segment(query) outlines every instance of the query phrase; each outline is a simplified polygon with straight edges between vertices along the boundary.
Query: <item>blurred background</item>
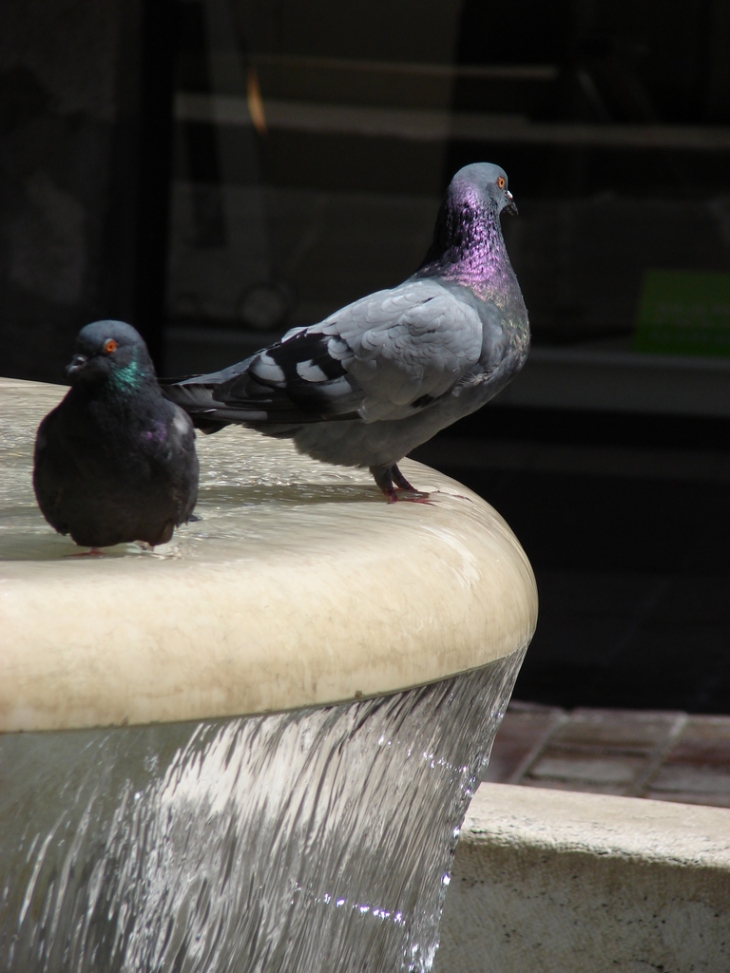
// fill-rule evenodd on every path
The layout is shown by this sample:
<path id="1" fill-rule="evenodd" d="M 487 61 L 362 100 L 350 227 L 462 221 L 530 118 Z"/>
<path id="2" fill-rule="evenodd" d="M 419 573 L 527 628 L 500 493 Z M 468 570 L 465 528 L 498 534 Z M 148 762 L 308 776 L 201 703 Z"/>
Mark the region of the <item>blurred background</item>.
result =
<path id="1" fill-rule="evenodd" d="M 493 161 L 506 168 L 521 215 L 504 223 L 505 238 L 531 315 L 535 343 L 526 370 L 499 399 L 420 449 L 416 456 L 465 482 L 497 507 L 515 530 L 536 569 L 542 604 L 539 629 L 515 691 L 518 699 L 561 707 L 620 707 L 730 714 L 730 523 L 730 5 L 722 0 L 555 0 L 515 0 L 502 6 L 471 0 L 94 0 L 9 0 L 0 7 L 0 375 L 59 382 L 78 327 L 101 316 L 128 319 L 143 332 L 162 375 L 180 375 L 230 365 L 294 325 L 309 324 L 368 292 L 398 283 L 417 268 L 429 243 L 440 194 L 457 168 L 475 160 Z"/>

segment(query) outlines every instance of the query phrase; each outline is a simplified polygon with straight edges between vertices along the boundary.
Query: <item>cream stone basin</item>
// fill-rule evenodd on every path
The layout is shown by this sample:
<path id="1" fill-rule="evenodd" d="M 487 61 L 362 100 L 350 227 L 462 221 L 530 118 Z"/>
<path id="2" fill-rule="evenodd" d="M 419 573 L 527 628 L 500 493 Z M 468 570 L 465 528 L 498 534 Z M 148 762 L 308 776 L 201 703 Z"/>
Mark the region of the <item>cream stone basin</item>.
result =
<path id="1" fill-rule="evenodd" d="M 15 970 L 334 970 L 426 970 L 433 961 L 441 904 L 457 833 L 536 623 L 536 587 L 527 558 L 504 520 L 476 494 L 427 467 L 406 460 L 403 473 L 433 502 L 386 504 L 368 472 L 327 466 L 297 455 L 292 446 L 236 427 L 198 440 L 202 482 L 195 522 L 178 529 L 170 543 L 151 552 L 129 544 L 92 558 L 47 526 L 35 504 L 31 483 L 32 445 L 37 424 L 66 391 L 60 387 L 2 379 L 0 386 L 0 942 L 0 968 Z"/>

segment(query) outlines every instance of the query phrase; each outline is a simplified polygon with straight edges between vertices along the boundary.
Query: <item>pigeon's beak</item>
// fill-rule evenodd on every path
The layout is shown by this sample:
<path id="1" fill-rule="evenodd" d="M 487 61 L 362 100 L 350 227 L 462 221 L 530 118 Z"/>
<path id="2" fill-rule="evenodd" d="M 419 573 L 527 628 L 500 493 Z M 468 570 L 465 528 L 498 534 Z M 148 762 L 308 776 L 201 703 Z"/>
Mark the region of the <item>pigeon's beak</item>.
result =
<path id="1" fill-rule="evenodd" d="M 508 190 L 504 194 L 508 202 L 503 208 L 503 212 L 513 216 L 518 216 L 518 210 L 516 205 L 513 199 L 512 193 Z"/>
<path id="2" fill-rule="evenodd" d="M 88 357 L 78 352 L 72 359 L 66 369 L 66 374 L 69 379 L 78 373 L 88 361 Z"/>

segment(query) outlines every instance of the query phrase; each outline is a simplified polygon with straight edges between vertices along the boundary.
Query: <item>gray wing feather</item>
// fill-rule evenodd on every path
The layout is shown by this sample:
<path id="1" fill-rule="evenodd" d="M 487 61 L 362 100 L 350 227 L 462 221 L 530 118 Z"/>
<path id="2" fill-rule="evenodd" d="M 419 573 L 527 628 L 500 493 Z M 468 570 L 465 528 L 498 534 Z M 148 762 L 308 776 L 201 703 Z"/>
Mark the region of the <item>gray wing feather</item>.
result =
<path id="1" fill-rule="evenodd" d="M 344 369 L 357 383 L 365 394 L 358 410 L 364 421 L 401 418 L 413 414 L 419 399 L 433 400 L 449 391 L 479 360 L 483 343 L 482 323 L 477 310 L 470 304 L 436 282 L 419 280 L 406 282 L 395 289 L 376 293 L 347 307 L 309 330 L 333 336 L 341 342 L 329 351 L 338 355 Z"/>
<path id="2" fill-rule="evenodd" d="M 234 421 L 298 423 L 357 417 L 367 422 L 408 418 L 454 389 L 478 369 L 484 341 L 482 317 L 470 298 L 436 281 L 412 279 L 393 289 L 374 293 L 342 309 L 315 326 L 291 329 L 282 341 L 225 370 L 164 387 L 166 395 L 197 416 L 197 423 Z"/>

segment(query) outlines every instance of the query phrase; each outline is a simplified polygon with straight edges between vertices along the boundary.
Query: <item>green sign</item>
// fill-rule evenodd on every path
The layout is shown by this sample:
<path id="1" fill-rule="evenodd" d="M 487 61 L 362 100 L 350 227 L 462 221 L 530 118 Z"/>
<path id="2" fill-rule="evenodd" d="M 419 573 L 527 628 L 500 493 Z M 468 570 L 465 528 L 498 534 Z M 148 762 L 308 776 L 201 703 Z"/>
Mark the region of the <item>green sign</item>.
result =
<path id="1" fill-rule="evenodd" d="M 730 273 L 659 270 L 650 270 L 645 273 L 634 341 L 635 350 L 647 352 L 707 356 L 730 356 Z"/>

